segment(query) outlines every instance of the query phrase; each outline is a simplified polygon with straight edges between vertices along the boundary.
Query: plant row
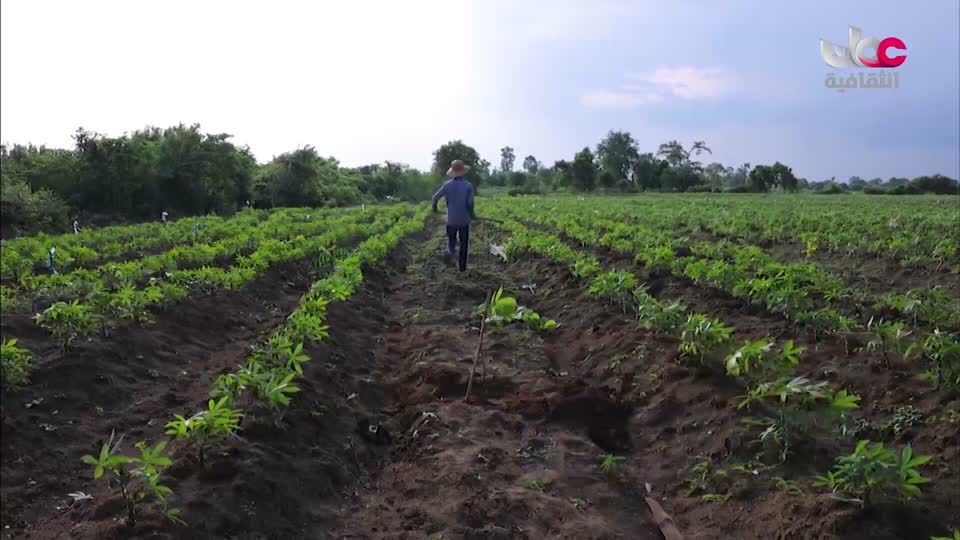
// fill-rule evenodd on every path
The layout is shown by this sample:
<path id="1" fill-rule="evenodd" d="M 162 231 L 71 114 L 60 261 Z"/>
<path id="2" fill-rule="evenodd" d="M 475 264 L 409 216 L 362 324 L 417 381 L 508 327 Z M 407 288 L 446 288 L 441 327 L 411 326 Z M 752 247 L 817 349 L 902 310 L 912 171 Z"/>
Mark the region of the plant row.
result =
<path id="1" fill-rule="evenodd" d="M 960 339 L 954 334 L 937 329 L 925 334 L 907 327 L 903 321 L 887 321 L 872 317 L 865 321 L 857 320 L 832 307 L 821 307 L 822 302 L 849 296 L 848 290 L 838 278 L 822 271 L 812 264 L 785 264 L 773 261 L 756 246 L 733 246 L 729 259 L 722 257 L 723 246 L 716 247 L 704 242 L 684 250 L 694 255 L 678 256 L 670 238 L 655 231 L 599 218 L 594 214 L 573 215 L 555 211 L 542 213 L 535 210 L 531 213 L 524 212 L 524 217 L 555 226 L 583 244 L 599 246 L 632 256 L 652 272 L 683 276 L 699 285 L 720 289 L 731 295 L 765 307 L 769 311 L 783 316 L 817 333 L 836 335 L 849 347 L 849 336 L 855 335 L 866 341 L 862 349 L 906 358 L 921 357 L 929 363 L 930 369 L 924 373 L 938 384 L 960 386 Z M 937 313 L 947 318 L 947 328 L 954 328 L 952 321 L 956 319 L 953 303 L 938 295 L 932 296 L 925 313 Z M 707 257 L 696 257 L 697 252 L 708 253 Z"/>
<path id="2" fill-rule="evenodd" d="M 960 330 L 960 305 L 942 288 L 925 288 L 871 298 L 867 293 L 847 286 L 843 278 L 812 263 L 782 263 L 756 246 L 726 240 L 718 242 L 692 241 L 663 224 L 649 225 L 636 223 L 650 220 L 646 213 L 639 219 L 624 214 L 622 209 L 602 208 L 587 215 L 570 206 L 552 206 L 549 213 L 541 206 L 530 211 L 534 220 L 552 224 L 587 245 L 600 245 L 619 252 L 636 254 L 639 262 L 649 263 L 652 268 L 686 276 L 696 282 L 738 292 L 752 301 L 764 304 L 772 311 L 814 327 L 834 324 L 837 331 L 850 331 L 845 316 L 860 317 L 860 327 L 866 327 L 870 320 L 891 319 L 952 331 Z M 745 281 L 745 276 L 757 278 L 752 284 Z"/>
<path id="3" fill-rule="evenodd" d="M 824 434 L 834 435 L 846 429 L 849 412 L 858 408 L 859 396 L 842 389 L 835 389 L 826 381 L 818 382 L 797 374 L 803 349 L 788 341 L 777 346 L 771 338 L 738 342 L 732 339 L 733 328 L 720 321 L 699 313 L 692 313 L 678 303 L 664 304 L 657 301 L 642 285 L 638 286 L 632 273 L 624 271 L 604 271 L 596 257 L 572 249 L 554 235 L 534 231 L 501 213 L 505 219 L 502 226 L 513 234 L 506 246 L 506 254 L 512 258 L 529 252 L 549 259 L 566 267 L 572 275 L 586 286 L 588 294 L 604 299 L 637 316 L 642 328 L 679 336 L 678 351 L 682 360 L 723 371 L 743 384 L 746 393 L 737 406 L 755 413 L 754 422 L 764 427 L 757 440 L 764 449 L 776 455 L 781 462 L 786 461 Z M 880 444 L 864 440 L 858 445 L 853 454 L 838 459 L 837 466 L 823 477 L 818 477 L 817 484 L 863 502 L 880 495 L 892 492 L 904 498 L 920 495 L 919 485 L 929 481 L 917 471 L 929 458 L 913 457 L 908 446 L 898 455 Z M 864 452 L 871 453 L 871 463 L 859 463 Z"/>
<path id="4" fill-rule="evenodd" d="M 102 278 L 117 281 L 132 282 L 173 270 L 203 266 L 222 260 L 227 260 L 254 250 L 259 242 L 270 239 L 283 240 L 300 235 L 315 234 L 325 229 L 327 220 L 340 216 L 361 216 L 359 210 L 321 210 L 313 214 L 292 216 L 292 212 L 282 210 L 274 213 L 265 221 L 252 223 L 232 222 L 229 232 L 209 241 L 201 241 L 190 236 L 167 250 L 125 261 L 110 261 L 99 266 L 39 274 L 26 273 L 18 278 L 9 288 L 5 287 L 5 296 L 10 297 L 25 291 L 41 294 L 68 292 L 72 289 L 81 288 Z"/>
<path id="5" fill-rule="evenodd" d="M 189 416 L 176 414 L 164 427 L 171 440 L 184 440 L 201 467 L 206 467 L 211 447 L 221 440 L 238 436 L 245 416 L 268 415 L 279 428 L 293 397 L 302 390 L 296 382 L 305 376 L 303 366 L 312 359 L 304 351 L 304 344 L 323 342 L 328 336 L 327 308 L 331 302 L 348 300 L 363 282 L 362 268 L 377 264 L 406 236 L 423 228 L 428 209 L 417 210 L 414 216 L 399 220 L 382 235 L 367 238 L 351 252 L 335 261 L 332 272 L 314 284 L 285 322 L 271 337 L 255 347 L 245 363 L 234 372 L 218 376 L 214 382 L 205 408 Z M 136 524 L 138 504 L 146 500 L 157 501 L 169 519 L 182 524 L 178 510 L 168 503 L 173 490 L 161 483 L 163 471 L 173 463 L 167 449 L 168 439 L 151 445 L 142 440 L 135 445 L 139 453 L 131 456 L 121 452 L 122 437 L 111 436 L 98 455 L 83 456 L 83 462 L 94 466 L 94 479 L 103 478 L 118 491 L 125 503 L 127 525 Z"/>
<path id="6" fill-rule="evenodd" d="M 828 200 L 822 197 L 718 197 L 704 196 L 678 197 L 666 195 L 629 199 L 608 199 L 603 207 L 621 209 L 641 223 L 670 230 L 705 230 L 717 235 L 764 243 L 798 243 L 806 250 L 822 249 L 840 255 L 862 254 L 895 260 L 903 266 L 940 268 L 946 266 L 960 269 L 960 238 L 942 233 L 957 228 L 957 197 L 926 197 L 908 201 L 876 199 Z"/>
<path id="7" fill-rule="evenodd" d="M 110 262 L 94 269 L 79 269 L 64 273 L 25 276 L 19 282 L 20 288 L 0 287 L 0 296 L 4 300 L 3 309 L 8 312 L 29 304 L 34 312 L 45 299 L 53 298 L 67 300 L 86 294 L 98 288 L 117 289 L 126 286 L 141 286 L 154 277 L 168 278 L 174 272 L 213 265 L 220 261 L 231 262 L 242 262 L 244 257 L 255 256 L 259 248 L 272 242 L 286 241 L 297 237 L 315 235 L 341 223 L 347 224 L 362 219 L 360 212 L 331 212 L 314 219 L 283 223 L 267 221 L 260 225 L 237 229 L 233 235 L 212 243 L 198 243 L 175 246 L 166 252 L 124 262 Z"/>
<path id="8" fill-rule="evenodd" d="M 46 265 L 51 247 L 56 248 L 54 256 L 55 267 L 60 271 L 68 271 L 77 268 L 87 268 L 112 260 L 122 260 L 192 242 L 209 242 L 235 235 L 237 230 L 250 227 L 279 216 L 296 216 L 304 213 L 304 209 L 287 209 L 276 211 L 246 209 L 228 218 L 213 216 L 191 217 L 165 223 L 158 222 L 84 229 L 75 234 L 50 235 L 40 234 L 3 241 L 1 248 L 3 260 L 0 264 L 0 278 L 6 281 L 17 280 L 33 273 L 35 268 L 41 268 Z"/>
<path id="9" fill-rule="evenodd" d="M 358 237 L 364 238 L 386 231 L 402 215 L 409 212 L 410 207 L 405 204 L 378 208 L 371 223 L 356 223 L 353 215 L 330 218 L 314 226 L 327 232 L 309 237 L 300 235 L 285 241 L 269 239 L 261 241 L 256 250 L 248 256 L 239 257 L 234 265 L 228 268 L 206 267 L 168 272 L 161 277 L 152 278 L 142 287 L 122 282 L 96 281 L 91 288 L 74 291 L 79 297 L 71 301 L 57 301 L 36 315 L 34 320 L 59 340 L 62 347 L 67 347 L 78 338 L 90 336 L 98 332 L 107 335 L 114 324 L 128 319 L 145 324 L 151 321 L 150 308 L 168 306 L 186 298 L 190 292 L 206 289 L 237 289 L 263 275 L 274 265 L 281 262 L 330 257 L 330 251 Z"/>

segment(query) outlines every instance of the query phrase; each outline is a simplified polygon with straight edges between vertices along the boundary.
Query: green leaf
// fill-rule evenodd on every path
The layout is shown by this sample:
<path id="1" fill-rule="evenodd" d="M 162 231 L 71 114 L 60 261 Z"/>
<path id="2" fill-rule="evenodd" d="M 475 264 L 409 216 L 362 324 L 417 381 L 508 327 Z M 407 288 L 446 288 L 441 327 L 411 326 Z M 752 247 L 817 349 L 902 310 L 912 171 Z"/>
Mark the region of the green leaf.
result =
<path id="1" fill-rule="evenodd" d="M 517 303 L 514 297 L 505 297 L 498 300 L 493 306 L 493 313 L 494 315 L 506 318 L 513 318 L 517 311 Z"/>

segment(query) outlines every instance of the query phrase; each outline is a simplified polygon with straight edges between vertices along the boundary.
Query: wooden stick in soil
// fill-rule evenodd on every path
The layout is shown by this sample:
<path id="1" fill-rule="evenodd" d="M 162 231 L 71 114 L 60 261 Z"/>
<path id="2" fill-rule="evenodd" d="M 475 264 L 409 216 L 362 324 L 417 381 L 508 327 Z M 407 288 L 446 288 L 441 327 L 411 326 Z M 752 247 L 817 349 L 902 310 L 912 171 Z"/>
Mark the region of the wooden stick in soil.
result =
<path id="1" fill-rule="evenodd" d="M 650 487 L 647 483 L 647 494 L 645 497 L 645 501 L 651 511 L 655 523 L 658 527 L 666 540 L 684 540 L 671 516 L 665 512 L 661 505 L 655 500 L 650 492 Z"/>
<path id="2" fill-rule="evenodd" d="M 478 345 L 475 354 L 471 371 L 469 377 L 465 395 L 464 402 L 468 401 L 471 391 L 474 378 L 478 365 L 481 352 L 485 330 L 485 322 L 490 310 L 490 305 L 492 297 L 492 292 L 487 295 L 484 305 L 483 314 L 481 320 L 480 333 Z"/>

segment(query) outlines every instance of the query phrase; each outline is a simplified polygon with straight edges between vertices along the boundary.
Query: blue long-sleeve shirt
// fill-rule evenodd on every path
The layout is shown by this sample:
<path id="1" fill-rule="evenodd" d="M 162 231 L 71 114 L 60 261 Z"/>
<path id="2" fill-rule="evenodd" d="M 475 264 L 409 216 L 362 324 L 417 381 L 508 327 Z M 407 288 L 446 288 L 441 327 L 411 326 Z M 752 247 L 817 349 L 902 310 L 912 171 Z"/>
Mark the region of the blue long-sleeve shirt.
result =
<path id="1" fill-rule="evenodd" d="M 462 226 L 469 225 L 474 212 L 474 190 L 472 184 L 460 176 L 446 181 L 433 196 L 432 203 L 435 210 L 440 197 L 444 197 L 446 201 L 447 217 L 447 224 L 453 226 Z"/>

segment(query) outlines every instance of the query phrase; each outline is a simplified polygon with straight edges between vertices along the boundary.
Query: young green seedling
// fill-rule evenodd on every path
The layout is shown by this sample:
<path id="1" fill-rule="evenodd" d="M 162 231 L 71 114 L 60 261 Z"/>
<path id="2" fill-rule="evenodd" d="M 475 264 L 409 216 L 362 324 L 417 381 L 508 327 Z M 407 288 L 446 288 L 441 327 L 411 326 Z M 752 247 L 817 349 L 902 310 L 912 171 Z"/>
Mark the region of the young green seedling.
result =
<path id="1" fill-rule="evenodd" d="M 175 415 L 175 419 L 166 424 L 166 434 L 176 439 L 188 439 L 195 445 L 199 461 L 202 465 L 205 464 L 205 452 L 212 440 L 232 435 L 239 429 L 239 422 L 243 415 L 240 410 L 229 408 L 230 396 L 224 396 L 217 400 L 212 399 L 208 401 L 208 409 L 197 413 L 190 418 L 186 418 L 180 415 Z"/>
<path id="2" fill-rule="evenodd" d="M 824 476 L 816 476 L 815 485 L 825 487 L 836 493 L 841 493 L 851 497 L 851 501 L 866 506 L 875 502 L 878 497 L 885 495 L 894 495 L 904 500 L 915 498 L 921 494 L 920 485 L 927 483 L 929 479 L 920 474 L 918 468 L 930 460 L 930 456 L 914 456 L 912 449 L 908 444 L 899 455 L 881 443 L 872 443 L 867 440 L 861 440 L 852 454 L 838 458 L 833 469 Z"/>
<path id="3" fill-rule="evenodd" d="M 151 448 L 144 440 L 135 445 L 140 452 L 140 457 L 131 457 L 119 453 L 118 449 L 123 439 L 122 435 L 114 442 L 115 436 L 112 432 L 109 440 L 103 445 L 97 457 L 85 455 L 81 458 L 82 462 L 94 466 L 94 479 L 106 478 L 118 488 L 127 510 L 127 525 L 132 527 L 136 525 L 136 503 L 149 496 L 161 503 L 166 517 L 175 522 L 183 524 L 179 517 L 179 510 L 168 508 L 166 497 L 173 493 L 170 488 L 159 483 L 161 471 L 172 464 L 170 458 L 162 454 L 168 443 L 161 441 Z"/>

